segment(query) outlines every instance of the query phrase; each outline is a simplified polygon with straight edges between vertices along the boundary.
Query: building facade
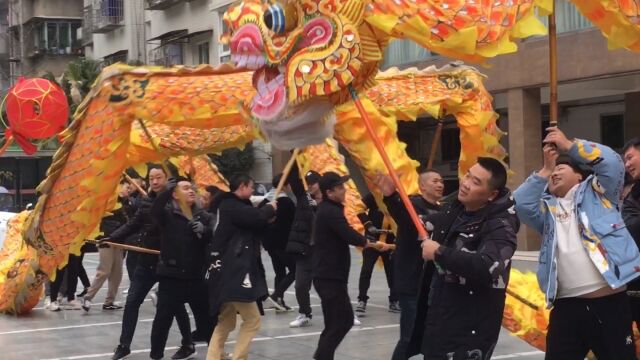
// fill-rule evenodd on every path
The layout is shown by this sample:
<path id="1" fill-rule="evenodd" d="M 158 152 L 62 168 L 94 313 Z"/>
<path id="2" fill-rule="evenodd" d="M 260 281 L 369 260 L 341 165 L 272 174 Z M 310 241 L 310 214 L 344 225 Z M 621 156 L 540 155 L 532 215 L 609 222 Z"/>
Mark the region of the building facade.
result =
<path id="1" fill-rule="evenodd" d="M 20 76 L 41 76 L 48 72 L 58 76 L 62 74 L 70 61 L 84 55 L 80 37 L 83 17 L 81 0 L 17 0 L 8 2 L 7 16 L 10 64 L 11 64 L 10 72 L 11 84 Z"/>
<path id="2" fill-rule="evenodd" d="M 637 54 L 624 50 L 609 50 L 605 37 L 566 0 L 558 0 L 557 5 L 559 100 L 559 126 L 571 137 L 583 138 L 604 143 L 619 151 L 628 139 L 640 135 L 640 62 Z M 509 153 L 509 163 L 515 174 L 510 180 L 510 185 L 513 190 L 533 171 L 539 169 L 542 164 L 541 142 L 549 123 L 549 54 L 547 37 L 525 39 L 518 44 L 518 51 L 513 54 L 500 56 L 488 62 L 489 67 L 478 67 L 487 77 L 485 84 L 494 97 L 494 108 L 500 114 L 499 126 L 509 134 L 502 141 Z M 408 42 L 399 41 L 388 48 L 385 66 L 412 67 L 424 68 L 432 65 L 443 66 L 451 60 L 427 52 Z M 408 143 L 408 150 L 418 149 L 422 155 L 426 149 L 423 145 L 426 139 L 431 139 L 435 123 L 433 119 L 425 119 L 423 124 L 401 124 L 399 130 L 400 137 Z M 444 137 L 439 150 L 437 169 L 444 170 L 451 181 L 455 176 L 454 156 L 447 156 L 454 150 Z M 539 248 L 540 238 L 530 230 L 523 227 L 519 235 L 519 250 L 535 250 Z M 451 123 L 447 129 L 452 135 L 456 133 L 455 124 Z"/>
<path id="3" fill-rule="evenodd" d="M 49 73 L 59 78 L 66 69 L 69 62 L 85 55 L 81 40 L 82 14 L 82 0 L 2 0 L 0 4 L 0 82 L 3 98 L 8 89 L 20 77 L 37 77 Z M 13 201 L 13 210 L 20 210 L 30 203 L 34 203 L 37 198 L 35 188 L 44 177 L 51 161 L 56 145 L 52 142 L 45 145 L 34 156 L 26 156 L 18 146 L 11 146 L 0 158 L 0 186 L 7 188 Z M 0 133 L 4 130 L 0 126 Z"/>

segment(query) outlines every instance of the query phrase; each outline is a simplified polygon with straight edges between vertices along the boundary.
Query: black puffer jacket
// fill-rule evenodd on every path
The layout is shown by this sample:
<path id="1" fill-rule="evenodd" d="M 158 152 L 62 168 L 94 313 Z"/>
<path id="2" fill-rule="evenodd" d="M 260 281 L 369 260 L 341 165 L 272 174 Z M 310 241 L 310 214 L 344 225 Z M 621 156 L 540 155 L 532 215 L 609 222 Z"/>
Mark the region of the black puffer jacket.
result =
<path id="1" fill-rule="evenodd" d="M 314 249 L 312 257 L 312 272 L 313 278 L 322 279 L 335 280 L 347 283 L 349 274 L 351 259 L 349 245 L 364 247 L 367 242 L 364 236 L 351 228 L 344 214 L 344 205 L 325 198 L 318 207 L 314 225 L 313 239 L 314 245 Z"/>
<path id="2" fill-rule="evenodd" d="M 156 192 L 150 191 L 147 197 L 138 197 L 135 203 L 136 209 L 135 215 L 125 224 L 120 227 L 109 236 L 112 241 L 123 243 L 133 235 L 139 235 L 135 245 L 141 246 L 152 249 L 159 250 L 161 243 L 158 228 L 151 215 L 151 209 L 153 202 L 157 196 Z M 158 256 L 144 253 L 139 253 L 138 260 L 138 265 L 146 267 L 151 269 L 156 267 L 158 260 Z"/>
<path id="3" fill-rule="evenodd" d="M 397 192 L 383 199 L 383 200 L 390 214 L 398 226 L 397 230 L 396 247 L 394 254 L 394 289 L 397 294 L 412 296 L 417 296 L 420 282 L 420 278 L 424 263 L 421 254 L 420 242 L 418 240 L 418 233 L 398 193 Z M 411 196 L 410 199 L 416 211 L 421 218 L 439 212 L 439 206 L 434 204 L 429 203 L 420 196 Z"/>
<path id="4" fill-rule="evenodd" d="M 128 198 L 118 197 L 118 202 L 120 206 L 118 209 L 111 212 L 111 215 L 105 217 L 101 220 L 100 227 L 100 231 L 104 233 L 104 236 L 109 236 L 120 227 L 125 224 L 126 224 L 130 217 L 130 211 L 128 208 L 134 206 Z"/>
<path id="5" fill-rule="evenodd" d="M 475 212 L 466 212 L 463 205 L 456 200 L 443 212 L 430 216 L 427 220 L 434 225 L 433 239 L 442 245 L 436 254 L 435 263 L 437 267 L 429 288 L 422 288 L 419 297 L 419 303 L 424 304 L 428 298 L 428 313 L 417 316 L 413 340 L 422 340 L 422 353 L 427 357 L 445 357 L 449 353 L 464 353 L 478 349 L 482 350 L 482 359 L 489 358 L 497 341 L 500 329 L 511 265 L 511 259 L 516 249 L 517 242 L 516 235 L 519 228 L 519 221 L 513 208 L 514 203 L 509 192 L 505 190 L 494 202 Z M 423 336 L 418 336 L 421 330 L 425 330 Z M 432 267 L 434 262 L 429 262 Z"/>
<path id="6" fill-rule="evenodd" d="M 203 279 L 205 270 L 206 247 L 212 236 L 212 231 L 210 227 L 211 217 L 207 212 L 195 205 L 192 208 L 193 221 L 201 222 L 205 227 L 204 233 L 199 238 L 192 230 L 190 221 L 172 199 L 172 188 L 160 194 L 153 203 L 151 210 L 151 215 L 160 227 L 161 251 L 157 268 L 158 275 L 168 277 L 182 279 Z"/>
<path id="7" fill-rule="evenodd" d="M 263 232 L 268 222 L 275 214 L 274 208 L 268 205 L 260 209 L 254 208 L 249 200 L 242 200 L 232 193 L 225 193 L 220 196 L 218 211 L 219 215 L 217 227 L 211 245 L 211 250 L 218 259 L 212 259 L 213 266 L 208 273 L 209 279 L 210 309 L 213 315 L 217 314 L 221 304 L 232 301 L 243 302 L 253 302 L 268 295 L 268 290 L 264 272 L 260 264 L 260 240 Z"/>
<path id="8" fill-rule="evenodd" d="M 311 242 L 313 223 L 317 205 L 309 193 L 305 191 L 304 187 L 299 175 L 298 166 L 294 165 L 291 170 L 288 182 L 296 199 L 296 205 L 295 212 L 288 239 L 286 251 L 297 256 L 310 256 L 312 252 Z"/>
<path id="9" fill-rule="evenodd" d="M 639 248 L 640 248 L 640 183 L 637 180 L 630 192 L 624 200 L 622 207 L 622 215 L 627 229 L 633 238 Z M 628 284 L 628 289 L 636 291 L 640 289 L 640 279 L 636 279 Z"/>

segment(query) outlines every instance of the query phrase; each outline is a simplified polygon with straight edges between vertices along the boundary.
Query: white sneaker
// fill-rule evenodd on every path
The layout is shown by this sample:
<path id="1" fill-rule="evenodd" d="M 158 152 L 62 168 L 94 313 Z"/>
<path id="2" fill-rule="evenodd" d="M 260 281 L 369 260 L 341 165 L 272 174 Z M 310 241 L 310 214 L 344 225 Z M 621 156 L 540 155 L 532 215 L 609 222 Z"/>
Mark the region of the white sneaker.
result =
<path id="1" fill-rule="evenodd" d="M 49 310 L 52 311 L 56 312 L 61 310 L 60 306 L 58 301 L 52 301 L 49 306 Z"/>
<path id="2" fill-rule="evenodd" d="M 64 307 L 65 310 L 79 310 L 83 309 L 83 304 L 79 301 L 76 299 L 73 300 L 68 302 Z"/>
<path id="3" fill-rule="evenodd" d="M 297 318 L 289 324 L 290 328 L 295 328 L 306 327 L 311 326 L 311 318 L 304 314 L 299 314 Z"/>
<path id="4" fill-rule="evenodd" d="M 49 310 L 51 304 L 51 300 L 49 296 L 46 296 L 44 300 L 44 309 Z"/>
<path id="5" fill-rule="evenodd" d="M 83 299 L 82 305 L 81 306 L 84 311 L 88 312 L 90 310 L 91 306 L 91 301 L 87 299 Z"/>
<path id="6" fill-rule="evenodd" d="M 361 326 L 362 324 L 360 320 L 359 320 L 357 315 L 354 314 L 354 321 L 353 325 L 356 326 Z"/>
<path id="7" fill-rule="evenodd" d="M 149 296 L 151 299 L 152 303 L 154 307 L 157 307 L 158 296 L 157 295 L 157 290 L 154 290 L 152 289 L 149 294 Z"/>

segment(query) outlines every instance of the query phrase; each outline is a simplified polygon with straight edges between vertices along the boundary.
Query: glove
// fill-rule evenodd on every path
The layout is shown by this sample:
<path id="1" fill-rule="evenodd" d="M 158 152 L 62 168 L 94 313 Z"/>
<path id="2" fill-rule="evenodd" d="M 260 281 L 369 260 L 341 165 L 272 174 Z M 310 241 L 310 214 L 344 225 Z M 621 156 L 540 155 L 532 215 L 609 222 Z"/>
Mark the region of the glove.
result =
<path id="1" fill-rule="evenodd" d="M 375 226 L 371 225 L 370 225 L 366 227 L 366 233 L 373 235 L 376 235 L 377 233 L 377 228 Z"/>
<path id="2" fill-rule="evenodd" d="M 204 233 L 205 229 L 205 225 L 198 221 L 191 221 L 190 224 L 192 231 L 196 234 L 201 236 Z"/>
<path id="3" fill-rule="evenodd" d="M 172 177 L 168 179 L 166 187 L 167 190 L 173 190 L 177 185 L 177 179 Z"/>

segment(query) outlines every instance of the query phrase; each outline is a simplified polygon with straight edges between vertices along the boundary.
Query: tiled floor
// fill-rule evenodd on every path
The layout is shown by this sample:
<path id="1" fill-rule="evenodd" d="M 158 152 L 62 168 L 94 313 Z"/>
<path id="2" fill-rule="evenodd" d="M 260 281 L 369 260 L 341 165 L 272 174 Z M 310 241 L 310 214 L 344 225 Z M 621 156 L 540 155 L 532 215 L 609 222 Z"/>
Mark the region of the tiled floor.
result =
<path id="1" fill-rule="evenodd" d="M 0 315 L 0 360 L 63 359 L 109 359 L 118 341 L 121 324 L 122 311 L 105 311 L 97 304 L 90 312 L 68 310 L 55 313 L 43 309 L 41 305 L 27 316 L 19 317 Z M 335 360 L 370 359 L 390 359 L 399 331 L 398 325 L 399 315 L 387 312 L 387 290 L 383 271 L 376 269 L 369 294 L 370 298 L 366 316 L 361 318 L 362 326 L 353 328 L 339 348 Z M 264 318 L 262 327 L 252 345 L 250 360 L 278 359 L 282 360 L 311 359 L 322 327 L 322 316 L 317 296 L 313 293 L 312 301 L 314 312 L 313 326 L 300 329 L 290 329 L 287 324 L 294 319 L 297 313 L 276 314 L 270 309 Z M 538 360 L 544 358 L 543 354 L 503 330 L 493 359 Z M 132 346 L 133 353 L 129 359 L 148 359 L 151 325 L 155 309 L 150 301 L 146 301 L 141 309 L 138 325 Z M 352 300 L 356 297 L 360 263 L 360 254 L 353 249 L 350 285 Z M 180 340 L 179 332 L 174 324 L 169 339 L 165 359 L 169 359 Z M 97 256 L 91 253 L 85 257 L 85 265 L 91 276 L 96 272 Z M 295 299 L 292 286 L 286 296 L 287 304 L 295 305 Z M 198 344 L 198 359 L 205 359 L 206 344 Z M 517 268 L 530 270 L 535 264 L 527 262 L 516 262 Z M 105 290 L 101 290 L 94 301 L 101 302 Z M 272 287 L 273 277 L 272 269 L 267 276 Z M 270 262 L 265 254 L 265 266 L 270 269 Z M 126 275 L 121 288 L 125 289 L 128 283 Z M 232 351 L 233 344 L 229 343 L 227 351 Z M 123 294 L 118 296 L 123 301 Z M 230 342 L 235 338 L 233 333 Z M 413 359 L 422 359 L 418 356 Z"/>

